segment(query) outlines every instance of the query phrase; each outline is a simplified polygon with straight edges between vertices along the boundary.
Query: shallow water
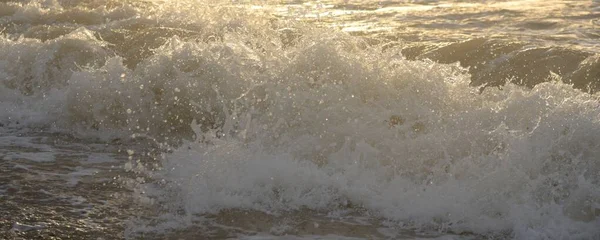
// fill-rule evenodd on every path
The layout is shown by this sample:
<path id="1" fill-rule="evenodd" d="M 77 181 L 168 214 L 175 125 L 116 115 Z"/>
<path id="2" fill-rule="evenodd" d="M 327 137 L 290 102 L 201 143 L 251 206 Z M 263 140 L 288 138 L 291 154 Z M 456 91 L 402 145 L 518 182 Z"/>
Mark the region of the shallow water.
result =
<path id="1" fill-rule="evenodd" d="M 598 96 L 600 74 L 599 31 L 600 1 L 437 1 L 429 0 L 397 1 L 150 1 L 0 1 L 0 232 L 0 238 L 13 239 L 528 239 L 600 239 L 600 102 Z"/>

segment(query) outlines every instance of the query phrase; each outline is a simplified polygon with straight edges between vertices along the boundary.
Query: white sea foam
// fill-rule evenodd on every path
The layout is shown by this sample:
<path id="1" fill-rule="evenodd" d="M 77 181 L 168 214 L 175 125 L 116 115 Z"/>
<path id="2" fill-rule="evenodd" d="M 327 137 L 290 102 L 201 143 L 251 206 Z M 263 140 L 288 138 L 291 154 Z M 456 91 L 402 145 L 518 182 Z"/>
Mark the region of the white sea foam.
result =
<path id="1" fill-rule="evenodd" d="M 189 214 L 217 213 L 221 209 L 237 208 L 273 212 L 307 209 L 327 211 L 352 207 L 364 208 L 378 216 L 419 227 L 482 234 L 512 231 L 515 238 L 593 238 L 598 236 L 599 166 L 597 160 L 600 131 L 598 99 L 555 81 L 537 85 L 532 90 L 509 84 L 502 89 L 488 89 L 482 93 L 468 86 L 469 76 L 456 66 L 403 60 L 395 55 L 354 48 L 347 39 L 325 38 L 321 35 L 292 51 L 292 60 L 281 63 L 280 69 L 272 67 L 261 83 L 238 97 L 217 96 L 216 101 L 232 103 L 233 107 L 224 107 L 225 121 L 221 128 L 204 133 L 196 126 L 198 140 L 185 143 L 166 158 L 157 178 L 166 180 L 167 186 L 159 195 Z M 222 77 L 220 82 L 226 87 L 239 86 L 240 80 Z"/>
<path id="2" fill-rule="evenodd" d="M 441 64 L 430 61 L 407 61 L 400 53 L 401 47 L 371 46 L 361 39 L 337 32 L 297 24 L 284 29 L 264 17 L 236 17 L 233 10 L 208 10 L 197 6 L 188 10 L 165 6 L 144 17 L 136 16 L 136 8 L 119 13 L 97 10 L 96 14 L 106 21 L 86 21 L 61 36 L 44 41 L 37 39 L 8 35 L 0 37 L 0 122 L 6 128 L 39 128 L 109 139 L 141 136 L 177 146 L 164 156 L 161 170 L 148 173 L 159 185 L 141 185 L 137 190 L 147 204 L 163 203 L 168 212 L 162 217 L 173 221 L 163 224 L 177 227 L 198 215 L 216 213 L 225 209 L 245 209 L 275 214 L 306 209 L 321 212 L 365 210 L 373 217 L 413 228 L 457 233 L 496 234 L 507 233 L 517 239 L 591 239 L 600 237 L 600 162 L 600 105 L 597 94 L 587 94 L 559 81 L 542 82 L 531 89 L 513 84 L 481 90 L 469 85 L 471 78 L 467 70 L 456 64 Z M 48 1 L 48 5 L 34 2 L 20 5 L 10 21 L 35 23 L 63 12 L 60 2 Z M 115 47 L 108 39 L 120 37 L 113 29 L 144 36 L 141 41 L 157 47 L 148 50 L 130 43 Z M 89 176 L 92 171 L 80 170 L 72 177 Z M 191 12 L 199 9 L 205 14 L 198 17 Z M 136 24 L 157 28 L 146 31 Z M 135 48 L 137 56 L 130 54 L 127 48 Z"/>

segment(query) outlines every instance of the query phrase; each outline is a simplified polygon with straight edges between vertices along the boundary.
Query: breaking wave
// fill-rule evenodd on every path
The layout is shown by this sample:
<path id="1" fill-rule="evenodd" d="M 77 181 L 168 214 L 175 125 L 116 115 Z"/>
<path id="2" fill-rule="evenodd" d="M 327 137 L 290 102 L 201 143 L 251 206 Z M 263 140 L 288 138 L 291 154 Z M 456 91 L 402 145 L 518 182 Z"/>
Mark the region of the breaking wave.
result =
<path id="1" fill-rule="evenodd" d="M 0 3 L 0 22 L 5 30 L 0 39 L 0 122 L 4 128 L 43 129 L 103 139 L 146 137 L 175 147 L 164 154 L 157 169 L 147 170 L 132 158 L 124 167 L 151 175 L 151 180 L 137 187 L 146 204 L 160 205 L 179 221 L 228 209 L 246 209 L 272 214 L 303 210 L 343 214 L 362 212 L 407 228 L 428 229 L 443 232 L 510 236 L 518 239 L 541 238 L 598 238 L 600 219 L 600 103 L 597 95 L 580 90 L 597 80 L 589 75 L 597 64 L 591 53 L 574 54 L 579 64 L 563 63 L 573 74 L 532 73 L 528 67 L 519 68 L 518 60 L 488 65 L 484 75 L 443 59 L 444 46 L 411 56 L 403 43 L 373 45 L 361 38 L 334 31 L 242 12 L 239 8 L 213 4 L 215 11 L 199 4 L 182 5 L 141 2 L 134 6 L 116 2 L 106 7 L 90 3 L 70 7 L 67 1 Z M 520 44 L 513 45 L 510 55 L 523 61 L 539 55 L 525 53 Z M 489 50 L 485 39 L 468 41 L 463 44 L 474 44 L 484 52 Z M 586 82 L 561 81 L 580 74 Z M 572 51 L 553 50 L 552 54 L 571 56 Z M 504 81 L 512 76 L 518 81 Z"/>

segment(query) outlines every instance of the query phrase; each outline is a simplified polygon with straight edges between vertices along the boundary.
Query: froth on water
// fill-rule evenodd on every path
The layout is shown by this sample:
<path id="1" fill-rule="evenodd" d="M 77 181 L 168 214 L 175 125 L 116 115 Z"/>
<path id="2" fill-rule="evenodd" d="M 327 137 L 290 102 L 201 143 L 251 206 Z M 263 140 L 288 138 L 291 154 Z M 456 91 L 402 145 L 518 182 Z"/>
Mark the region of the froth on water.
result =
<path id="1" fill-rule="evenodd" d="M 335 30 L 335 24 L 360 23 L 365 15 L 388 21 L 387 11 L 400 15 L 403 2 L 390 2 L 372 9 L 356 4 L 331 3 L 318 9 L 345 9 L 343 14 L 320 15 L 318 20 L 291 10 L 314 5 L 288 4 L 287 16 L 278 3 L 257 5 L 186 1 L 166 2 L 149 1 L 115 2 L 28 1 L 0 3 L 0 119 L 2 132 L 29 138 L 40 132 L 58 134 L 49 139 L 69 137 L 68 144 L 97 147 L 97 138 L 107 149 L 118 148 L 118 196 L 125 196 L 145 211 L 122 213 L 130 218 L 116 228 L 127 238 L 143 238 L 159 232 L 167 237 L 271 237 L 287 235 L 310 238 L 329 235 L 364 238 L 396 238 L 425 235 L 470 237 L 588 239 L 599 238 L 600 208 L 600 149 L 600 104 L 596 93 L 598 54 L 582 45 L 561 42 L 527 43 L 527 39 L 483 35 L 487 25 L 475 25 L 476 37 L 465 37 L 467 30 L 446 40 L 422 33 L 421 38 L 412 38 L 403 30 L 349 32 Z M 420 2 L 422 15 L 412 17 L 419 19 L 438 14 L 442 20 L 454 17 L 466 21 L 460 11 L 481 12 L 473 19 L 491 18 L 485 7 L 503 8 L 495 5 L 482 5 L 478 8 L 439 2 L 434 8 Z M 45 154 L 16 154 L 5 151 L 3 163 L 41 157 L 58 163 L 63 156 L 44 149 Z M 527 18 L 513 8 L 504 12 Z M 50 149 L 56 148 L 56 141 L 49 141 Z M 547 30 L 554 25 L 540 24 Z M 2 149 L 15 145 L 7 142 Z"/>

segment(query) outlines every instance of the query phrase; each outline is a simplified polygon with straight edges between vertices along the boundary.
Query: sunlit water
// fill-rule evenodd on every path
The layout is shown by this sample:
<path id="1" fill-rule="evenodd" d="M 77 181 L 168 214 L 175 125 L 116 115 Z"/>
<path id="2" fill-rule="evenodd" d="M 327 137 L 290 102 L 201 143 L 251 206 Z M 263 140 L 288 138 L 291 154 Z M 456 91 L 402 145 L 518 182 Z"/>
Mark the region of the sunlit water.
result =
<path id="1" fill-rule="evenodd" d="M 600 87 L 600 1 L 437 1 L 433 0 L 391 1 L 95 1 L 50 0 L 46 1 L 0 1 L 0 239 L 388 239 L 600 239 L 600 101 L 597 92 Z"/>

